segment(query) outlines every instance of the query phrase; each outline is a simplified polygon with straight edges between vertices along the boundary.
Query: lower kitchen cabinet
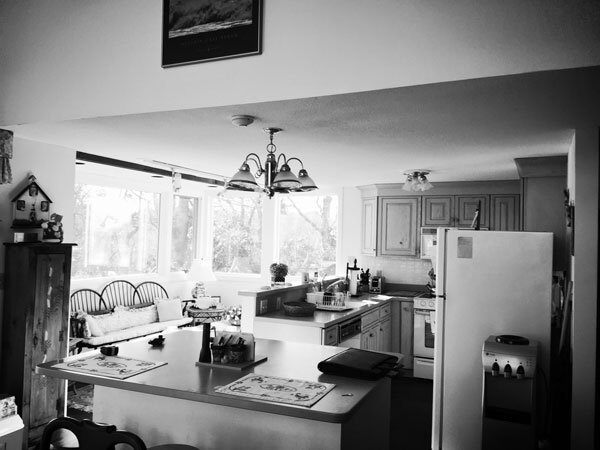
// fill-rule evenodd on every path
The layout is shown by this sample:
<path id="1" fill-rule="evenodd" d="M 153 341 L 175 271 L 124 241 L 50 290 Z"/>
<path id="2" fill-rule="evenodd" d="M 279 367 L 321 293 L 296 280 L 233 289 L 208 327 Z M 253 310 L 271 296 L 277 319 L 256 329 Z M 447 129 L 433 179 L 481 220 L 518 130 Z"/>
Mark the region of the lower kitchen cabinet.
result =
<path id="1" fill-rule="evenodd" d="M 361 343 L 360 347 L 364 350 L 379 351 L 379 323 L 377 323 L 366 329 L 362 330 L 361 335 Z"/>
<path id="2" fill-rule="evenodd" d="M 391 351 L 392 327 L 392 321 L 391 316 L 389 316 L 382 320 L 379 325 L 378 350 L 387 352 Z"/>

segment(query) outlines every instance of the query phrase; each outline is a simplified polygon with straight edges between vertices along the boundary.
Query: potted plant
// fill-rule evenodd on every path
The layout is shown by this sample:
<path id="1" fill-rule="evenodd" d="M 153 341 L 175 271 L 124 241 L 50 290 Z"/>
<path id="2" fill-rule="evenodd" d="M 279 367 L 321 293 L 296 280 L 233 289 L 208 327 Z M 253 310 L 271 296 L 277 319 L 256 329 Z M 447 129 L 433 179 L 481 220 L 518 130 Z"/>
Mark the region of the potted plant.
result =
<path id="1" fill-rule="evenodd" d="M 281 263 L 274 263 L 270 265 L 271 279 L 272 284 L 277 285 L 283 285 L 285 282 L 285 278 L 288 273 L 288 265 Z"/>

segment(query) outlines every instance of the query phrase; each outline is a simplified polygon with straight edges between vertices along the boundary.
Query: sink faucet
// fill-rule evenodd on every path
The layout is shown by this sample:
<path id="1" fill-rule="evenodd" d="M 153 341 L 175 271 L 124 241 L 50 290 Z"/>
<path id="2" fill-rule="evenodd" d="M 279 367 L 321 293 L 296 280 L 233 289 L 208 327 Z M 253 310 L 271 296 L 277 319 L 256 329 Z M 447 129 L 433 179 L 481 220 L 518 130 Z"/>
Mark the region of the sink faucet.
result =
<path id="1" fill-rule="evenodd" d="M 345 279 L 341 279 L 331 284 L 326 288 L 322 291 L 325 293 L 328 292 L 332 292 L 332 288 L 337 285 L 341 283 L 345 284 Z"/>

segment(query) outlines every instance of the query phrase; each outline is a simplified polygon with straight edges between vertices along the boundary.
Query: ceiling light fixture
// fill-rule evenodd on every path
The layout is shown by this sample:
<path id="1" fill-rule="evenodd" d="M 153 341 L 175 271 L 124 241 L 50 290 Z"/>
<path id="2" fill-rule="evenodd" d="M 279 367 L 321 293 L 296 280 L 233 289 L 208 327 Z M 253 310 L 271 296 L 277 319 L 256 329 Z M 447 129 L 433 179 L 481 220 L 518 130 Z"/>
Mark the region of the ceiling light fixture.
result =
<path id="1" fill-rule="evenodd" d="M 262 164 L 259 156 L 255 153 L 249 153 L 245 158 L 237 173 L 226 183 L 226 189 L 231 190 L 259 192 L 265 192 L 270 199 L 276 193 L 305 192 L 318 189 L 314 182 L 310 177 L 304 167 L 303 163 L 299 158 L 293 157 L 288 159 L 282 152 L 276 158 L 275 153 L 277 149 L 273 141 L 274 135 L 283 130 L 279 128 L 265 128 L 264 131 L 268 133 L 270 141 L 266 146 L 267 154 L 264 167 Z M 300 163 L 301 168 L 297 176 L 290 170 L 289 162 L 296 161 Z M 255 178 L 264 175 L 264 186 L 259 186 Z M 255 163 L 257 170 L 254 176 L 250 170 L 250 162 Z M 281 158 L 283 163 L 280 166 Z"/>
<path id="2" fill-rule="evenodd" d="M 406 191 L 417 192 L 426 191 L 434 187 L 427 178 L 427 175 L 432 171 L 424 169 L 417 169 L 404 172 L 407 177 L 402 189 Z"/>

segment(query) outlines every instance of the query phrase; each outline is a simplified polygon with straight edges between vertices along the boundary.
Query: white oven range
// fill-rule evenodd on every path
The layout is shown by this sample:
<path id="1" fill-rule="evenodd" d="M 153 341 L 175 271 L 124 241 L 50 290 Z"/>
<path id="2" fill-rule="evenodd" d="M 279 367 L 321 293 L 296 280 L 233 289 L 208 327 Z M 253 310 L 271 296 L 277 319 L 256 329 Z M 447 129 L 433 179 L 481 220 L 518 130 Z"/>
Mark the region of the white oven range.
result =
<path id="1" fill-rule="evenodd" d="M 430 298 L 428 294 L 414 298 L 414 339 L 413 376 L 420 378 L 433 379 L 435 333 L 436 302 L 436 298 Z"/>

